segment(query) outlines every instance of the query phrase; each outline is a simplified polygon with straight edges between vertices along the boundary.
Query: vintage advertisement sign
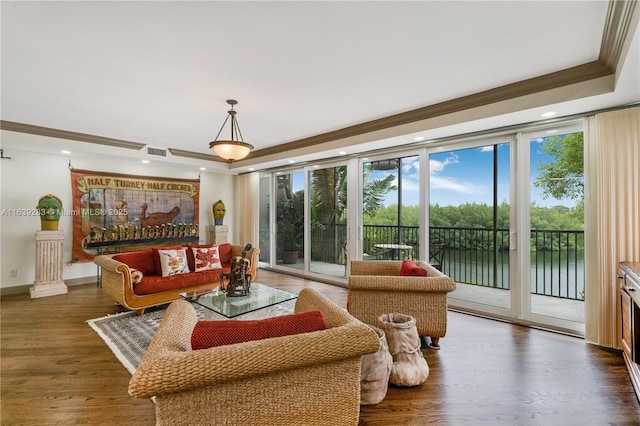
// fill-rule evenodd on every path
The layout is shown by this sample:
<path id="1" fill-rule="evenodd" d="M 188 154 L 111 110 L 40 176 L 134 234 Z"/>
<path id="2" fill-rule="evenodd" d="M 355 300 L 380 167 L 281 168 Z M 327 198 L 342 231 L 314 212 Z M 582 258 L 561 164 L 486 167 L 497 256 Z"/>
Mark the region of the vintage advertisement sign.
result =
<path id="1" fill-rule="evenodd" d="M 71 177 L 73 200 L 73 240 L 72 255 L 81 262 L 91 261 L 98 251 L 87 247 L 88 243 L 109 242 L 115 245 L 119 241 L 151 240 L 155 239 L 196 235 L 198 230 L 200 181 L 168 178 L 147 177 L 80 170 L 71 170 Z"/>

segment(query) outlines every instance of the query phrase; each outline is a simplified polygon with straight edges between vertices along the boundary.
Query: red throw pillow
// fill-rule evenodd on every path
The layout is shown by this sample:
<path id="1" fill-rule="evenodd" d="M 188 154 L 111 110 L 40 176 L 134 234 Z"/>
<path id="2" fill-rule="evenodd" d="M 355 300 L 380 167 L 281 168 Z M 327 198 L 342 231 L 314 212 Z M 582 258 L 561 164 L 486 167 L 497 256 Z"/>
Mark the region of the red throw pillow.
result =
<path id="1" fill-rule="evenodd" d="M 218 244 L 220 261 L 223 264 L 227 264 L 231 262 L 232 255 L 232 251 L 231 244 L 230 243 L 226 243 L 222 244 Z"/>
<path id="2" fill-rule="evenodd" d="M 421 267 L 411 260 L 407 260 L 409 259 L 403 261 L 399 276 L 410 276 L 427 277 L 427 270 Z"/>
<path id="3" fill-rule="evenodd" d="M 113 256 L 113 260 L 115 260 L 127 264 L 131 270 L 131 268 L 135 269 L 141 272 L 145 275 L 156 275 L 156 265 L 154 261 L 153 253 L 151 249 L 148 250 L 118 254 Z M 159 257 L 158 262 L 159 264 Z"/>
<path id="4" fill-rule="evenodd" d="M 162 275 L 162 266 L 160 260 L 160 256 L 158 252 L 158 250 L 178 250 L 184 248 L 180 245 L 172 245 L 174 246 L 155 247 L 151 249 L 153 252 L 153 260 L 155 267 L 155 275 L 163 276 Z"/>
<path id="5" fill-rule="evenodd" d="M 188 266 L 190 271 L 195 271 L 195 260 L 192 248 L 210 248 L 214 246 L 214 244 L 188 244 L 186 254 L 187 252 L 187 260 Z"/>
<path id="6" fill-rule="evenodd" d="M 214 320 L 197 322 L 191 337 L 191 345 L 193 350 L 240 343 L 244 342 L 291 335 L 328 329 L 326 322 L 320 311 L 306 311 L 298 313 L 259 320 L 224 320 L 218 321 Z"/>

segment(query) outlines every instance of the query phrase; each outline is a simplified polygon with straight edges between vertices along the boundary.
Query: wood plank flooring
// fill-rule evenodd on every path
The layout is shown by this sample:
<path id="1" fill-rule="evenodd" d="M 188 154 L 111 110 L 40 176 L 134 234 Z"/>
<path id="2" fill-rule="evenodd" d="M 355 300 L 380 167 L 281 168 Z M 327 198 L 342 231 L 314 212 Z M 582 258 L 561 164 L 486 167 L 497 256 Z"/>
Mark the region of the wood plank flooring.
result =
<path id="1" fill-rule="evenodd" d="M 379 405 L 361 407 L 360 425 L 640 425 L 640 404 L 635 395 L 620 352 L 589 345 L 580 339 L 450 311 L 448 334 L 441 340 L 442 350 L 423 350 L 430 368 L 430 376 L 424 385 L 411 388 L 390 387 L 386 398 Z M 31 300 L 27 294 L 5 296 L 1 299 L 0 320 L 1 336 L 1 425 L 87 424 L 92 425 L 152 425 L 156 422 L 152 401 L 133 398 L 126 393 L 130 375 L 85 321 L 121 311 L 95 284 L 69 287 L 69 294 Z M 341 306 L 346 306 L 346 289 L 262 270 L 258 274 L 261 283 L 293 291 L 308 287 L 315 288 Z"/>

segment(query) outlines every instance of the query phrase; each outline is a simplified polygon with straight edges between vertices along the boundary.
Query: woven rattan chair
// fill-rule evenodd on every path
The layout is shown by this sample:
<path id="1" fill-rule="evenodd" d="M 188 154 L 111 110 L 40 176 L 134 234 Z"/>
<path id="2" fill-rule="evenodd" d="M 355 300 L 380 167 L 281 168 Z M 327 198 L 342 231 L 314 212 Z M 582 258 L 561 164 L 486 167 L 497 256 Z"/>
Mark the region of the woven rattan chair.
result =
<path id="1" fill-rule="evenodd" d="M 172 302 L 129 385 L 129 393 L 133 396 L 143 398 L 155 397 L 157 425 L 357 425 L 359 417 L 361 355 L 377 352 L 379 345 L 378 336 L 373 330 L 312 289 L 303 289 L 296 300 L 295 311 L 321 310 L 328 326 L 327 330 L 191 351 L 190 337 L 197 320 L 195 311 L 190 303 L 180 300 Z"/>
<path id="2" fill-rule="evenodd" d="M 425 262 L 416 262 L 428 271 L 428 277 L 415 277 L 399 276 L 402 261 L 352 261 L 348 280 L 349 284 L 348 309 L 351 314 L 365 323 L 375 325 L 379 316 L 388 313 L 401 313 L 409 315 L 416 319 L 418 333 L 421 337 L 424 346 L 428 346 L 435 349 L 439 349 L 439 339 L 445 336 L 447 328 L 447 294 L 456 288 L 455 281 Z"/>

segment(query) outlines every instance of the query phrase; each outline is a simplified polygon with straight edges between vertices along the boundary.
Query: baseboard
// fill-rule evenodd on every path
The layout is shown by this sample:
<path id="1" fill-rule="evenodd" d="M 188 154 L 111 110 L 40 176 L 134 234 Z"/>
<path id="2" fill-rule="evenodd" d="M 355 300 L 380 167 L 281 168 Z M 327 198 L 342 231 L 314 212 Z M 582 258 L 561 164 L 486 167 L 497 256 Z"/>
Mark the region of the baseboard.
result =
<path id="1" fill-rule="evenodd" d="M 23 285 L 15 286 L 4 288 L 0 288 L 0 296 L 4 296 L 17 294 L 28 293 L 30 292 L 30 288 L 33 287 L 33 283 L 28 285 Z M 96 279 L 95 275 L 91 276 L 85 277 L 63 280 L 68 287 L 72 286 L 88 284 L 92 283 L 94 284 L 96 283 Z"/>

